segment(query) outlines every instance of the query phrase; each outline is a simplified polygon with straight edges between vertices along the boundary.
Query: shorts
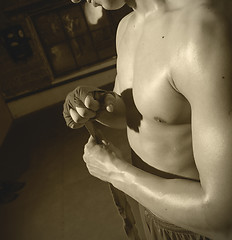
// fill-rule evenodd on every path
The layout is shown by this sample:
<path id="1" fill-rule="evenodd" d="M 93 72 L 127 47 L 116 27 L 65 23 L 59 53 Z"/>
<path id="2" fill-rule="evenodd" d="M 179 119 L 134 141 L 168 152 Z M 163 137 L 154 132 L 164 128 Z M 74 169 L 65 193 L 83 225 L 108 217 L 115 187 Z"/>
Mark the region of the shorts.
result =
<path id="1" fill-rule="evenodd" d="M 140 206 L 140 211 L 143 223 L 144 231 L 145 232 L 146 240 L 211 240 L 208 238 L 200 235 L 187 230 L 167 222 L 157 217 L 152 213 L 141 205 Z"/>
<path id="2" fill-rule="evenodd" d="M 114 201 L 123 220 L 125 232 L 126 232 L 128 239 L 133 240 L 210 240 L 209 238 L 205 237 L 169 223 L 164 221 L 157 217 L 151 212 L 141 205 L 136 202 L 136 204 L 132 203 L 131 198 L 124 193 L 110 185 L 111 192 L 113 196 Z M 152 168 L 142 161 L 139 158 L 132 150 L 132 164 L 137 167 L 143 170 L 152 174 L 160 176 L 164 178 L 178 178 L 178 176 L 173 175 L 162 172 L 156 169 Z"/>

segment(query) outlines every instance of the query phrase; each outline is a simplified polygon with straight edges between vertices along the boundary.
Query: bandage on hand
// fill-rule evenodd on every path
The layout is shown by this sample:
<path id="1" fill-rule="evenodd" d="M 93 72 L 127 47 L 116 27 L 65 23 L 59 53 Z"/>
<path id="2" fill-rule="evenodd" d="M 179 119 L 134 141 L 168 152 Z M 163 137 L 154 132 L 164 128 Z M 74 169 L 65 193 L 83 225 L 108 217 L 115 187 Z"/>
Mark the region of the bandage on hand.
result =
<path id="1" fill-rule="evenodd" d="M 97 117 L 100 112 L 105 110 L 109 112 L 113 112 L 113 101 L 114 97 L 111 92 L 108 92 L 94 87 L 86 86 L 79 86 L 67 95 L 64 103 L 63 110 L 63 115 L 65 120 L 68 127 L 73 128 L 79 128 L 85 125 L 86 122 Z"/>

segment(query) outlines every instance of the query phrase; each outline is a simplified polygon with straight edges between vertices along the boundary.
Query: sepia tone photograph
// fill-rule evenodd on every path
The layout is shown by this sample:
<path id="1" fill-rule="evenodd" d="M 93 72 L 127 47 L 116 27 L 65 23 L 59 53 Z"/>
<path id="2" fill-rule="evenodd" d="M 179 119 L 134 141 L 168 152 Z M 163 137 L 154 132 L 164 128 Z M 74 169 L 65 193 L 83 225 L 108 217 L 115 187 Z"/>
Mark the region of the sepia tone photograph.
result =
<path id="1" fill-rule="evenodd" d="M 232 41 L 232 2 L 227 0 L 38 0 L 0 0 L 0 240 L 232 240 Z"/>

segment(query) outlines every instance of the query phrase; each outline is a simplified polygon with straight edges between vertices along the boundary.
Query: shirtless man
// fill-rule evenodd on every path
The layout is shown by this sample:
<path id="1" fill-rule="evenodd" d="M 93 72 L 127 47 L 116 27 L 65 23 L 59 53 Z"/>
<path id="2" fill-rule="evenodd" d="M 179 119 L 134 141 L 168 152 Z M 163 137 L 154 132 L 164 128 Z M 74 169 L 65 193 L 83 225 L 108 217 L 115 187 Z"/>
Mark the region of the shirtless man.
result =
<path id="1" fill-rule="evenodd" d="M 119 154 L 114 152 L 113 147 L 109 144 L 97 144 L 91 136 L 85 147 L 84 160 L 91 174 L 110 183 L 133 198 L 145 208 L 145 212 L 152 217 L 156 216 L 166 222 L 211 239 L 225 240 L 232 239 L 232 146 L 232 34 L 231 18 L 229 11 L 229 0 L 124 0 L 92 0 L 92 4 L 96 6 L 101 5 L 107 10 L 118 9 L 127 3 L 133 8 L 133 12 L 126 16 L 119 24 L 117 35 L 117 77 L 115 82 L 114 95 L 110 93 L 106 95 L 105 102 L 106 108 L 99 113 L 100 103 L 93 98 L 93 91 L 89 90 L 77 91 L 68 96 L 64 105 L 64 115 L 67 123 L 71 128 L 82 127 L 86 121 L 96 116 L 96 120 L 110 127 L 126 128 L 129 142 L 132 149 L 133 165 L 125 162 Z M 151 232 L 147 231 L 147 239 L 169 239 L 166 235 L 171 231 L 162 232 L 163 236 L 155 236 L 155 227 L 148 223 Z M 175 234 L 176 239 L 200 239 L 198 236 L 186 231 L 182 237 L 179 232 Z M 80 94 L 78 106 L 70 100 L 72 96 Z"/>

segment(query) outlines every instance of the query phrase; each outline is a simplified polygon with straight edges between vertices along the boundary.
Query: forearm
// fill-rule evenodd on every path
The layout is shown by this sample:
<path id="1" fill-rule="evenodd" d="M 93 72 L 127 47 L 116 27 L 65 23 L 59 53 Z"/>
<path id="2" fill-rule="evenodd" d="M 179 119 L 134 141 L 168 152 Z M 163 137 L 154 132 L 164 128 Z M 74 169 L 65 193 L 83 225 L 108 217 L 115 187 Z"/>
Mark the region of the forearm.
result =
<path id="1" fill-rule="evenodd" d="M 189 230 L 209 237 L 214 239 L 215 235 L 220 235 L 220 239 L 222 239 L 220 233 L 215 233 L 217 230 L 212 227 L 208 220 L 211 216 L 217 218 L 214 214 L 214 210 L 209 208 L 206 199 L 205 194 L 199 182 L 183 179 L 165 179 L 145 172 L 129 164 L 124 163 L 122 168 L 123 170 L 119 173 L 111 174 L 111 183 L 116 187 L 129 195 L 159 217 L 169 222 Z"/>

